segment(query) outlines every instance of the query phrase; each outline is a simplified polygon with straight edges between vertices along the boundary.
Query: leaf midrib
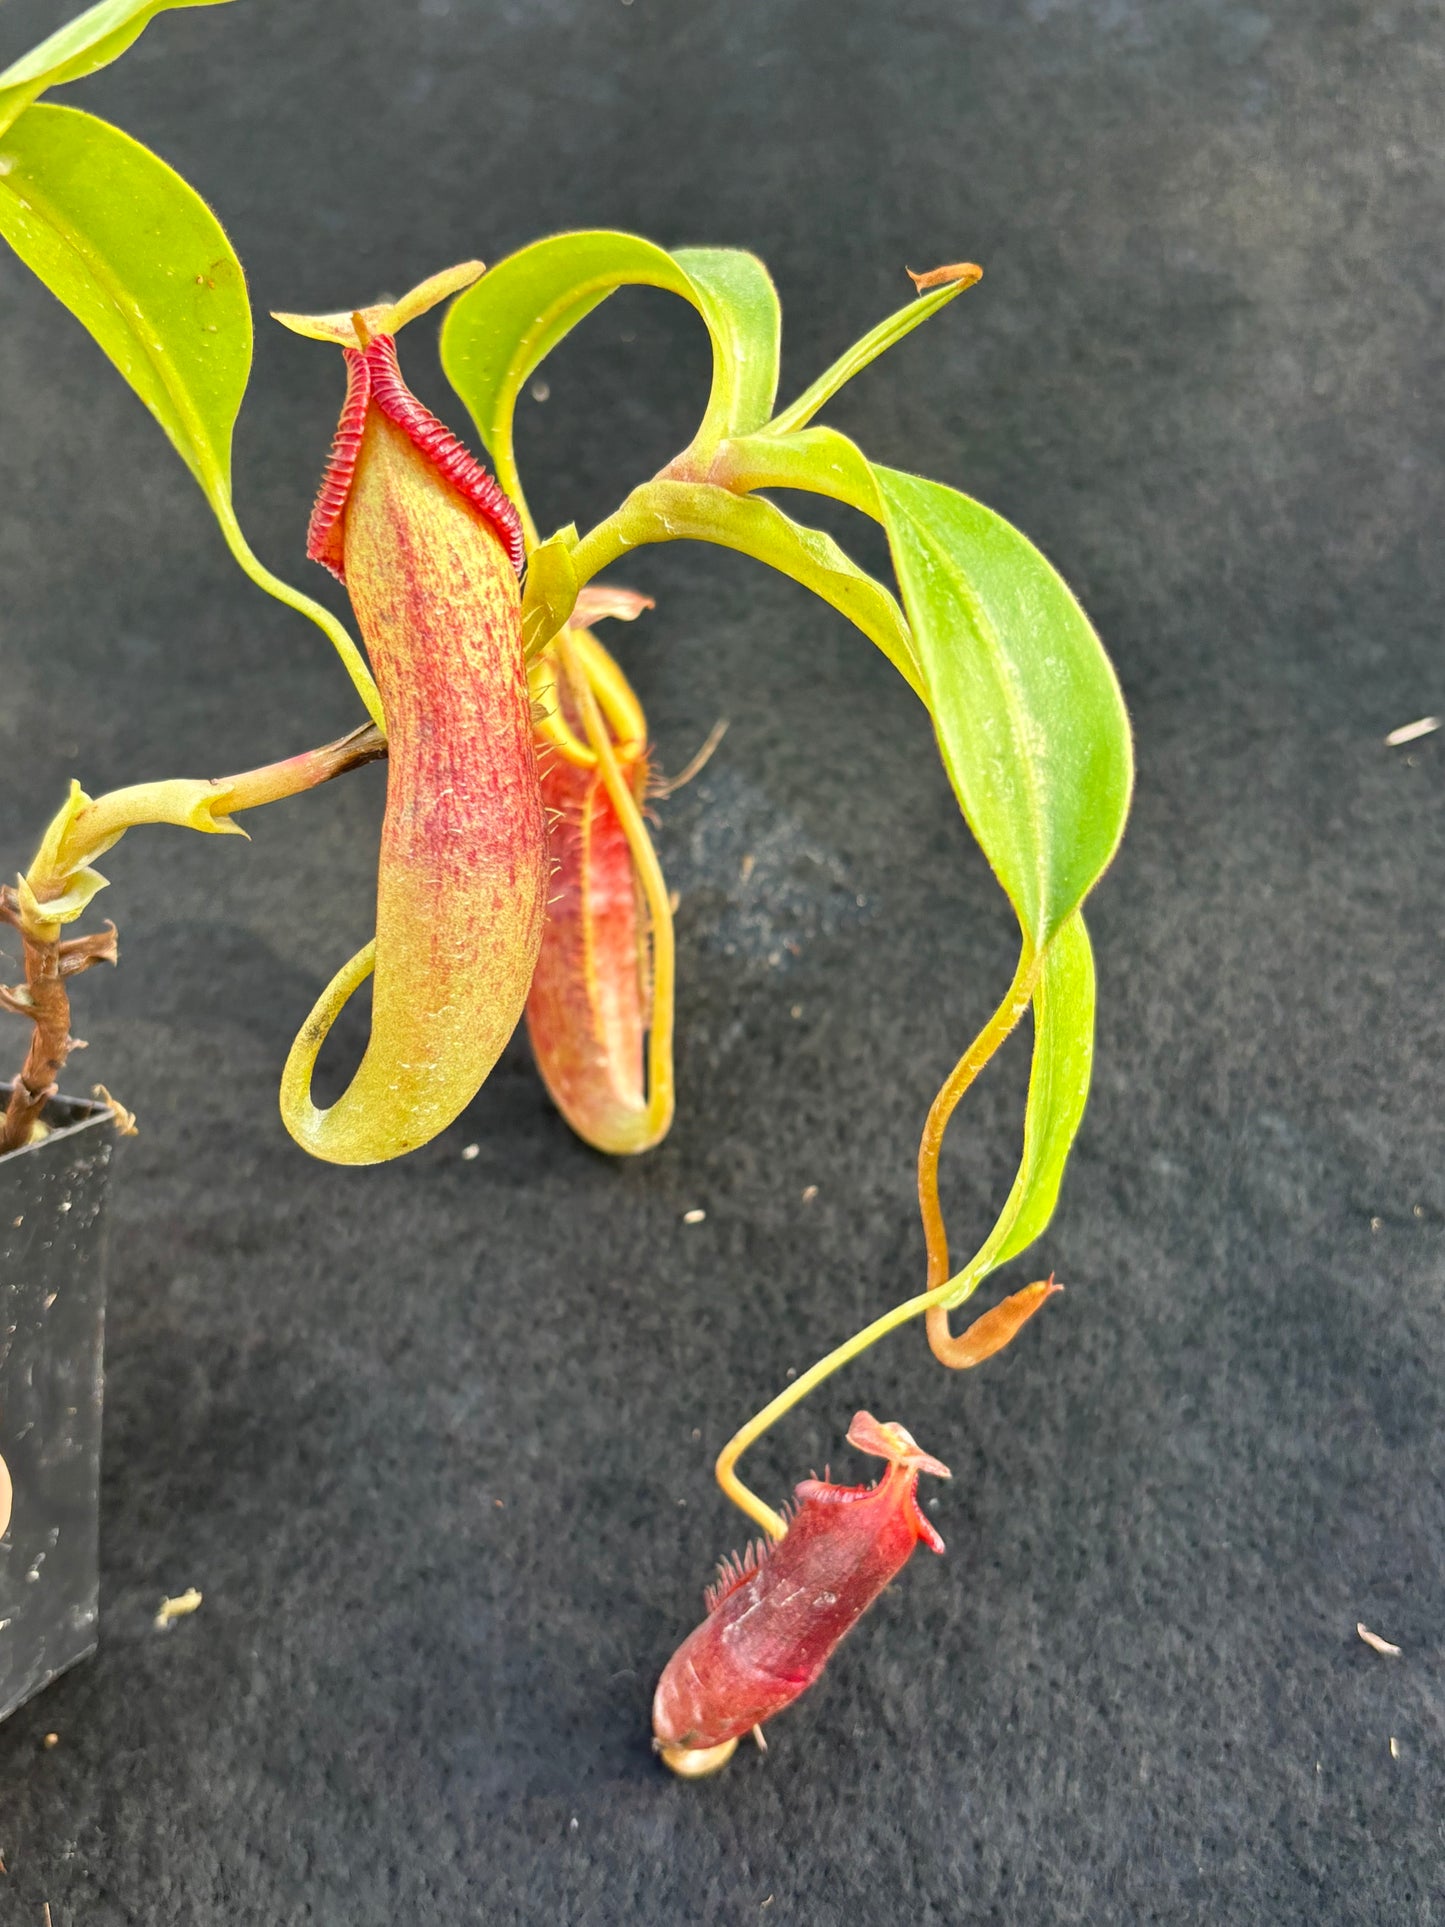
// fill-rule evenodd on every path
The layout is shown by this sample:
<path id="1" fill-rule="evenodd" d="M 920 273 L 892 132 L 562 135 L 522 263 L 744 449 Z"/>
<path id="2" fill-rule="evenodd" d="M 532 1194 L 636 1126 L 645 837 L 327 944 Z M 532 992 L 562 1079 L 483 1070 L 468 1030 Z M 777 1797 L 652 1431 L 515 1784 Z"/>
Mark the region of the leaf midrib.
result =
<path id="1" fill-rule="evenodd" d="M 946 564 L 949 577 L 960 584 L 960 596 L 975 626 L 989 647 L 991 659 L 998 667 L 1006 715 L 1015 753 L 1024 772 L 1029 824 L 1035 852 L 1041 926 L 1048 922 L 1050 868 L 1044 855 L 1042 790 L 1035 773 L 1034 759 L 1027 749 L 1027 733 L 1021 722 L 1027 708 L 1006 651 L 1000 645 L 997 631 L 966 577 L 961 576 L 927 526 L 910 514 L 909 519 L 918 540 Z M 1032 942 L 1039 943 L 1040 929 L 1026 932 Z M 1016 912 L 1024 922 L 1021 906 L 1015 904 Z"/>

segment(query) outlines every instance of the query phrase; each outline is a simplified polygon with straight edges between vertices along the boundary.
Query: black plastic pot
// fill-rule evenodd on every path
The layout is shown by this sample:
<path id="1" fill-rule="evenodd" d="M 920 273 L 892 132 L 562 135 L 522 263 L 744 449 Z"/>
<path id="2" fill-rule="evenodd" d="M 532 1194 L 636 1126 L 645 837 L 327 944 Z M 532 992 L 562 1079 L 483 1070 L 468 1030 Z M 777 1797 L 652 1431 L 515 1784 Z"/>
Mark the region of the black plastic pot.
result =
<path id="1" fill-rule="evenodd" d="M 39 1143 L 0 1158 L 0 1515 L 10 1515 L 0 1535 L 0 1719 L 96 1647 L 98 1619 L 98 1528 L 106 1239 L 105 1202 L 116 1131 L 107 1106 L 59 1097 L 45 1111 L 51 1134 Z"/>

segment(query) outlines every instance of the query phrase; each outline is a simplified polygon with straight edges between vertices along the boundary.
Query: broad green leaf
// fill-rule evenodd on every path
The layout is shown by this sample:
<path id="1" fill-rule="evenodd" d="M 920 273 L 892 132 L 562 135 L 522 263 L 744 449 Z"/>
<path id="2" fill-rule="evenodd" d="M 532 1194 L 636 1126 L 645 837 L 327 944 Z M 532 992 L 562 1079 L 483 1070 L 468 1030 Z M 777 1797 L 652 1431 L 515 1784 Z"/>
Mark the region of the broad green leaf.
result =
<path id="1" fill-rule="evenodd" d="M 894 597 L 857 566 L 827 533 L 796 523 L 772 503 L 758 496 L 740 495 L 713 484 L 658 478 L 636 489 L 608 523 L 616 540 L 601 557 L 584 541 L 571 557 L 580 580 L 586 581 L 618 553 L 649 543 L 686 539 L 706 541 L 753 556 L 803 584 L 839 610 L 881 649 L 917 693 L 923 695 L 923 680 L 908 625 Z"/>
<path id="2" fill-rule="evenodd" d="M 667 289 L 689 301 L 702 314 L 712 341 L 714 368 L 711 396 L 694 447 L 710 454 L 725 435 L 750 432 L 766 423 L 776 390 L 780 326 L 776 294 L 762 264 L 748 254 L 727 250 L 685 250 L 675 255 L 633 235 L 603 230 L 554 235 L 504 259 L 453 304 L 441 331 L 443 369 L 473 418 L 495 466 L 499 483 L 522 510 L 530 544 L 537 536 L 525 506 L 513 450 L 513 413 L 520 390 L 545 357 L 582 319 L 621 285 L 647 285 Z"/>
<path id="3" fill-rule="evenodd" d="M 157 14 L 183 4 L 191 6 L 225 4 L 228 0 L 100 0 L 0 73 L 0 133 L 39 95 L 51 87 L 81 78 L 112 62 L 128 48 Z"/>
<path id="4" fill-rule="evenodd" d="M 919 295 L 856 342 L 799 396 L 797 400 L 768 423 L 764 432 L 773 435 L 791 434 L 806 426 L 825 403 L 866 366 L 981 278 L 981 271 L 969 263 L 947 271 L 952 279 Z"/>
<path id="5" fill-rule="evenodd" d="M 1045 557 L 1003 518 L 950 488 L 887 468 L 875 467 L 888 515 L 890 542 L 946 768 L 971 828 L 1007 890 L 1029 940 L 1041 951 L 1082 901 L 1114 855 L 1127 817 L 1132 779 L 1132 752 L 1127 718 L 1113 669 L 1082 609 Z"/>
<path id="6" fill-rule="evenodd" d="M 31 108 L 0 142 L 0 234 L 89 331 L 157 419 L 209 498 L 229 488 L 231 432 L 248 380 L 252 326 L 243 275 L 224 232 L 204 202 L 164 163 L 121 131 L 79 110 L 44 105 Z"/>
<path id="7" fill-rule="evenodd" d="M 156 418 L 207 496 L 236 560 L 258 585 L 316 621 L 334 642 L 375 722 L 382 718 L 373 682 L 350 636 L 324 608 L 272 575 L 252 553 L 236 520 L 231 497 L 231 440 L 249 374 L 252 326 L 243 273 L 224 231 L 204 201 L 164 162 L 120 130 L 80 110 L 42 104 L 30 107 L 0 140 L 0 234 L 83 325 Z"/>
<path id="8" fill-rule="evenodd" d="M 946 486 L 870 463 L 846 436 L 816 427 L 789 436 L 754 435 L 724 446 L 714 470 L 731 488 L 788 487 L 830 495 L 870 515 L 885 527 L 946 768 L 967 819 L 1009 896 L 1031 945 L 1040 952 L 1107 866 L 1122 832 L 1133 778 L 1128 722 L 1112 667 L 1082 609 L 1046 558 L 1002 517 Z"/>

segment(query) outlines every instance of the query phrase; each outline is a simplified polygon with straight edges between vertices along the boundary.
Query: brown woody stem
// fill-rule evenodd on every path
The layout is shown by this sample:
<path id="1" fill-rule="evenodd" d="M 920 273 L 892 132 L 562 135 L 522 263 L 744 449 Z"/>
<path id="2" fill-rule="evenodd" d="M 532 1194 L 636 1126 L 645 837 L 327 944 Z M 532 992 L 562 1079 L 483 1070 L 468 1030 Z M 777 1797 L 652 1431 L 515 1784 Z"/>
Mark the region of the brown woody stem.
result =
<path id="1" fill-rule="evenodd" d="M 115 925 L 87 937 L 47 941 L 28 933 L 23 926 L 14 889 L 0 889 L 0 919 L 22 930 L 25 986 L 3 992 L 4 1008 L 30 1019 L 34 1029 L 23 1067 L 12 1085 L 0 1132 L 0 1155 L 29 1144 L 48 1099 L 55 1094 L 58 1076 L 75 1044 L 69 1030 L 70 1008 L 66 980 L 97 963 L 117 961 Z"/>

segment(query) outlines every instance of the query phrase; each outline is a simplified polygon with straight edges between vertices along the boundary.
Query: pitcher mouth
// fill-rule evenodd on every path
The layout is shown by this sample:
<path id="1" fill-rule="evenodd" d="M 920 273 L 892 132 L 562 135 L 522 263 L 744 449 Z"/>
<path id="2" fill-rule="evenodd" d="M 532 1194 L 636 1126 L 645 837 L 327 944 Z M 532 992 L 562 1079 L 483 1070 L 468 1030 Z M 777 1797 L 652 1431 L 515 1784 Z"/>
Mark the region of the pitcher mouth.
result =
<path id="1" fill-rule="evenodd" d="M 348 389 L 308 528 L 307 555 L 345 582 L 344 541 L 345 518 L 371 406 L 403 432 L 422 455 L 457 491 L 494 531 L 519 576 L 525 563 L 525 543 L 519 513 L 495 479 L 438 418 L 411 393 L 400 372 L 393 335 L 374 334 L 360 348 L 344 346 Z M 357 333 L 363 335 L 362 316 L 357 314 Z"/>
<path id="2" fill-rule="evenodd" d="M 917 1537 L 935 1553 L 941 1555 L 946 1551 L 945 1542 L 923 1512 L 918 1502 L 916 1489 L 918 1468 L 900 1461 L 893 1461 L 875 1483 L 852 1486 L 842 1486 L 819 1480 L 804 1480 L 797 1489 L 797 1497 L 832 1505 L 844 1506 L 869 1499 L 900 1481 L 906 1482 L 907 1491 L 901 1502 L 914 1528 Z"/>

